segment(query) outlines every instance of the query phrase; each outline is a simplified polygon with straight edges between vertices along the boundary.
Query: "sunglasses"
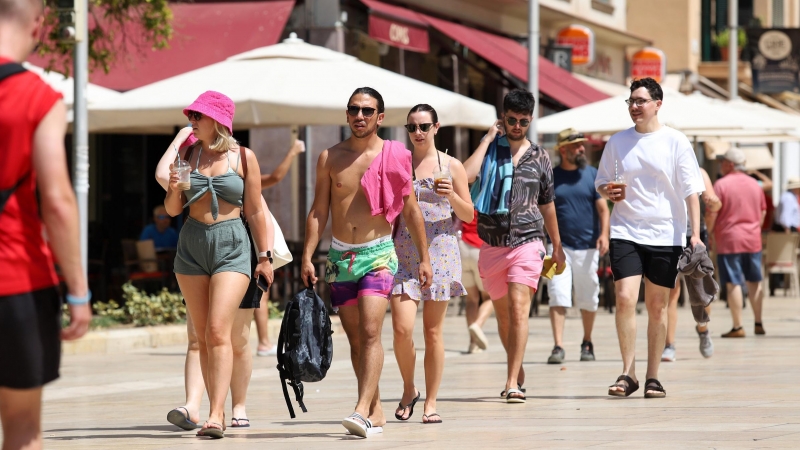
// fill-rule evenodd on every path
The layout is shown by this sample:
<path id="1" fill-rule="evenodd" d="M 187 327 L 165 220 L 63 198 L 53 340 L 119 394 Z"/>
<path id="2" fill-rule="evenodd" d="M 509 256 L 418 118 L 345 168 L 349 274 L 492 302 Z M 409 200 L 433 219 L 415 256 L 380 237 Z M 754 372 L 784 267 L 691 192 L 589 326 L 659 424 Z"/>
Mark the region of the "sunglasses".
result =
<path id="1" fill-rule="evenodd" d="M 641 107 L 645 105 L 647 103 L 651 101 L 657 101 L 653 99 L 646 99 L 642 98 L 632 99 L 630 98 L 625 100 L 625 102 L 629 107 L 633 105 L 636 105 L 637 107 Z"/>
<path id="2" fill-rule="evenodd" d="M 195 111 L 188 111 L 187 116 L 190 120 L 199 121 L 203 118 L 203 114 Z"/>
<path id="3" fill-rule="evenodd" d="M 506 119 L 506 123 L 510 126 L 515 126 L 519 121 L 519 123 L 521 127 L 526 127 L 530 125 L 531 121 L 532 120 L 526 119 L 522 119 L 518 121 L 516 118 L 511 117 L 507 117 Z"/>
<path id="4" fill-rule="evenodd" d="M 406 130 L 410 133 L 414 133 L 417 129 L 421 130 L 421 132 L 427 132 L 432 128 L 434 124 L 432 123 L 423 123 L 421 124 L 409 124 L 405 125 Z"/>
<path id="5" fill-rule="evenodd" d="M 376 108 L 368 107 L 364 107 L 362 108 L 358 106 L 352 105 L 347 107 L 347 113 L 353 117 L 358 117 L 359 111 L 363 112 L 363 116 L 366 118 L 372 117 L 376 113 Z"/>
<path id="6" fill-rule="evenodd" d="M 578 133 L 576 134 L 572 134 L 567 137 L 560 142 L 568 142 L 573 141 L 578 139 L 582 139 L 585 137 L 583 133 Z"/>

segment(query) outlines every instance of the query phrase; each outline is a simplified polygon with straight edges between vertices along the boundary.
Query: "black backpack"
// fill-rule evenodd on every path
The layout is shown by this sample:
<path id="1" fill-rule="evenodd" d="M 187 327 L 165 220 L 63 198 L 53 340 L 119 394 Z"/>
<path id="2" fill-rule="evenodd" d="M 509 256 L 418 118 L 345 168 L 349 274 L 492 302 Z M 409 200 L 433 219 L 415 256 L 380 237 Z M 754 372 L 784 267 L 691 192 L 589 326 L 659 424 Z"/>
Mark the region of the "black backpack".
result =
<path id="1" fill-rule="evenodd" d="M 316 382 L 323 379 L 331 365 L 333 352 L 331 321 L 324 303 L 311 287 L 297 293 L 286 306 L 278 341 L 277 365 L 285 399 L 291 418 L 296 418 L 288 393 L 287 384 L 293 388 L 297 402 L 304 413 L 308 412 L 303 401 L 303 382 Z"/>

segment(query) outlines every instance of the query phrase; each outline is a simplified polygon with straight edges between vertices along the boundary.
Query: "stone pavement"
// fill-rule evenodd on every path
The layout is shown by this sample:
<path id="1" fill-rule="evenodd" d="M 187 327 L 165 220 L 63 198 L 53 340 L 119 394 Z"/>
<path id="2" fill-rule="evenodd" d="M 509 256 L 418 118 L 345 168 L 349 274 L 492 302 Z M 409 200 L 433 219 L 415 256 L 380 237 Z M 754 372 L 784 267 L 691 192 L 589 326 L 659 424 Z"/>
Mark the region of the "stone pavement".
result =
<path id="1" fill-rule="evenodd" d="M 723 303 L 714 303 L 711 326 L 717 353 L 709 361 L 701 358 L 689 308 L 680 309 L 676 363 L 662 363 L 660 377 L 668 393 L 667 399 L 643 400 L 643 388 L 629 398 L 611 398 L 605 393 L 622 369 L 612 315 L 599 311 L 594 339 L 597 362 L 579 362 L 580 320 L 572 316 L 567 322 L 565 339 L 567 362 L 562 365 L 545 365 L 552 343 L 546 306 L 542 316 L 530 319 L 531 332 L 526 359 L 528 404 L 509 405 L 499 399 L 505 378 L 505 360 L 493 317 L 486 326 L 491 348 L 481 354 L 465 355 L 468 339 L 463 317 L 455 317 L 453 304 L 445 326 L 447 357 L 438 406 L 444 424 L 421 425 L 422 401 L 409 422 L 399 422 L 392 417 L 403 388 L 391 348 L 391 323 L 388 315 L 383 330 L 386 357 L 381 386 L 388 423 L 383 434 L 363 440 L 345 435 L 339 421 L 351 412 L 356 398 L 355 379 L 349 362 L 347 341 L 342 333 L 335 334 L 335 362 L 324 381 L 306 385 L 306 402 L 309 412 L 290 420 L 272 358 L 256 358 L 247 411 L 253 427 L 246 429 L 228 429 L 225 440 L 210 441 L 176 429 L 165 421 L 167 411 L 183 402 L 183 348 L 177 346 L 104 355 L 67 355 L 63 362 L 61 379 L 46 388 L 43 424 L 45 448 L 53 449 L 338 448 L 576 448 L 580 447 L 679 448 L 800 448 L 800 300 L 779 297 L 766 300 L 765 319 L 766 336 L 753 337 L 752 311 L 745 310 L 747 339 L 722 340 L 719 335 L 730 328 L 730 316 Z M 637 352 L 640 379 L 644 379 L 646 314 L 638 316 L 639 330 Z M 418 351 L 417 381 L 424 398 L 423 347 L 419 315 L 416 336 Z"/>

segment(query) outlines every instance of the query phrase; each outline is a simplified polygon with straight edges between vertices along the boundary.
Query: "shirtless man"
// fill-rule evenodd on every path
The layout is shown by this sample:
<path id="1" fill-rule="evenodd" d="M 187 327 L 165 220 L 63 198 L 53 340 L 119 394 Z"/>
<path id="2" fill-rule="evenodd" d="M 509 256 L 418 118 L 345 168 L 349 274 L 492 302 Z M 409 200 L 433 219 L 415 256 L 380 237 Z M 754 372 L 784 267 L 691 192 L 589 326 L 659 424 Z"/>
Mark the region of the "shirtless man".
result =
<path id="1" fill-rule="evenodd" d="M 302 259 L 302 278 L 307 287 L 318 281 L 311 260 L 331 211 L 333 240 L 326 265 L 326 280 L 330 285 L 332 306 L 337 309 L 351 348 L 351 360 L 358 380 L 358 401 L 354 413 L 341 422 L 351 434 L 363 437 L 381 432 L 386 420 L 381 406 L 378 385 L 384 358 L 381 335 L 388 300 L 398 263 L 392 239 L 392 223 L 398 214 L 402 213 L 421 259 L 418 272 L 423 289 L 431 286 L 432 274 L 422 213 L 412 192 L 411 167 L 411 152 L 383 153 L 392 151 L 393 146 L 378 137 L 377 131 L 384 118 L 384 103 L 380 94 L 372 88 L 364 87 L 356 90 L 349 100 L 346 114 L 352 137 L 321 153 L 318 161 L 314 202 L 307 218 L 305 243 Z M 371 177 L 373 161 L 380 167 L 381 177 Z M 390 198 L 385 202 L 377 202 L 375 197 Z"/>

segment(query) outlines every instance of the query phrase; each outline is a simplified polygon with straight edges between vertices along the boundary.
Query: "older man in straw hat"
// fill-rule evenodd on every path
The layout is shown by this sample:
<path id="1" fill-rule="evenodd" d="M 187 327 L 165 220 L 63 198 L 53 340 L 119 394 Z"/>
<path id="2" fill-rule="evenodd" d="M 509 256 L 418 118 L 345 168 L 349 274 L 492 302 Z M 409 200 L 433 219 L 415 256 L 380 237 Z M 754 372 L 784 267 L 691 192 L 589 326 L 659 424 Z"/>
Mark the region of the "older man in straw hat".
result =
<path id="1" fill-rule="evenodd" d="M 728 295 L 728 304 L 733 320 L 733 328 L 729 332 L 722 335 L 723 338 L 738 338 L 745 337 L 745 332 L 742 326 L 742 285 L 746 284 L 755 317 L 755 334 L 760 335 L 766 334 L 761 322 L 762 300 L 761 249 L 762 251 L 761 226 L 766 212 L 766 199 L 763 191 L 756 181 L 744 173 L 745 155 L 741 149 L 734 147 L 718 157 L 720 161 L 720 170 L 723 176 L 715 182 L 714 189 L 722 204 L 713 228 L 709 224 L 709 233 L 713 234 L 717 253 L 720 281 L 726 284 Z"/>
<path id="2" fill-rule="evenodd" d="M 792 232 L 796 232 L 800 226 L 800 205 L 797 198 L 800 197 L 800 178 L 789 178 L 787 181 L 786 191 L 781 196 L 774 228 L 787 233 Z"/>
<path id="3" fill-rule="evenodd" d="M 584 332 L 580 350 L 580 361 L 595 361 L 591 335 L 599 300 L 599 281 L 597 271 L 600 256 L 608 252 L 609 240 L 609 212 L 607 203 L 594 188 L 597 169 L 587 164 L 584 145 L 587 140 L 583 134 L 570 128 L 559 132 L 556 148 L 561 158 L 560 165 L 553 169 L 556 214 L 559 228 L 562 234 L 562 243 L 567 259 L 567 266 L 563 274 L 555 277 L 549 283 L 549 312 L 554 340 L 554 347 L 548 361 L 549 365 L 563 363 L 565 352 L 562 342 L 566 309 L 573 306 L 573 288 L 575 293 L 574 305 L 580 308 Z"/>

